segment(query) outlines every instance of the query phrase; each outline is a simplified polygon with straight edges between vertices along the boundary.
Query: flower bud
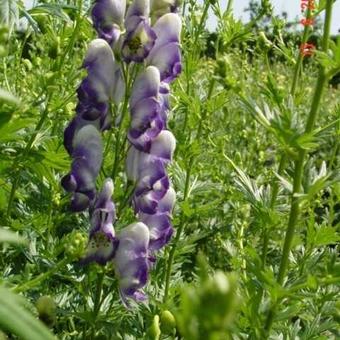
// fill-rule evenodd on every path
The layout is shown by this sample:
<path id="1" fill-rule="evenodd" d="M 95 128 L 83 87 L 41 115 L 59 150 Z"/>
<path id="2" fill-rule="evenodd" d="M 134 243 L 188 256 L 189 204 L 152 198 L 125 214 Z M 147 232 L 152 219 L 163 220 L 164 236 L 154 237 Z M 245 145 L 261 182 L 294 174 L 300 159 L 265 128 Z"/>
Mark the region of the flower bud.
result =
<path id="1" fill-rule="evenodd" d="M 265 34 L 266 33 L 262 31 L 260 32 L 259 33 L 260 42 L 261 40 L 267 48 L 270 48 L 273 44 L 270 40 L 269 41 Z"/>
<path id="2" fill-rule="evenodd" d="M 148 339 L 153 340 L 159 340 L 160 338 L 161 333 L 159 323 L 159 316 L 157 315 L 155 315 L 153 319 L 153 321 L 147 332 Z"/>
<path id="3" fill-rule="evenodd" d="M 166 310 L 162 312 L 161 317 L 161 329 L 163 333 L 168 334 L 172 334 L 174 331 L 176 327 L 176 322 L 175 318 L 171 312 L 167 310 Z"/>
<path id="4" fill-rule="evenodd" d="M 36 301 L 36 306 L 38 314 L 40 320 L 49 327 L 51 327 L 55 324 L 56 318 L 56 305 L 54 301 L 51 297 L 47 296 L 42 296 Z"/>
<path id="5" fill-rule="evenodd" d="M 66 256 L 68 256 L 72 259 L 79 260 L 84 255 L 87 244 L 87 239 L 86 235 L 79 232 L 73 231 L 65 236 L 63 240 L 63 242 L 65 245 L 65 252 Z"/>

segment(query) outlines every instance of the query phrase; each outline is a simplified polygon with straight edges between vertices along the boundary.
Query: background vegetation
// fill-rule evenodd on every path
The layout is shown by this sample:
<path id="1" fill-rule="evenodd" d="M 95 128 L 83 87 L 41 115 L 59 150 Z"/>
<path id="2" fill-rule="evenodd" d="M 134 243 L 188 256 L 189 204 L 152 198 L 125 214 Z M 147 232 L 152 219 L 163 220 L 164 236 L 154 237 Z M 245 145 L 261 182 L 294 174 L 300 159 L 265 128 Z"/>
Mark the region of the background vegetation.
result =
<path id="1" fill-rule="evenodd" d="M 84 75 L 80 68 L 88 43 L 96 36 L 89 18 L 90 1 L 77 0 L 40 2 L 30 10 L 25 9 L 21 1 L 2 0 L 0 6 L 2 25 L 0 29 L 0 253 L 0 338 L 49 339 L 54 334 L 59 339 L 335 339 L 340 338 L 339 289 L 340 275 L 339 250 L 340 200 L 339 163 L 340 119 L 340 90 L 335 82 L 327 84 L 340 69 L 340 40 L 335 37 L 330 42 L 321 23 L 313 32 L 308 26 L 302 34 L 287 27 L 284 19 L 272 16 L 270 0 L 252 6 L 252 22 L 244 24 L 233 17 L 231 0 L 226 11 L 220 9 L 219 1 L 205 1 L 201 8 L 195 0 L 183 0 L 183 22 L 182 45 L 184 70 L 172 89 L 170 127 L 177 139 L 177 147 L 170 173 L 178 195 L 174 216 L 175 237 L 159 256 L 146 289 L 150 301 L 127 310 L 121 303 L 112 266 L 82 266 L 77 263 L 86 243 L 89 226 L 87 215 L 69 213 L 69 198 L 60 186 L 60 179 L 69 170 L 70 160 L 63 147 L 63 130 L 74 113 L 77 86 Z M 112 168 L 118 128 L 105 133 L 106 159 L 101 181 Z M 124 165 L 122 161 L 115 185 L 115 201 L 119 209 L 126 199 Z M 313 57 L 303 58 L 299 54 L 300 43 L 308 40 L 312 33 L 319 42 Z M 205 29 L 209 7 L 215 13 L 218 23 L 216 34 L 211 35 Z M 282 250 L 288 226 L 296 215 L 289 249 Z M 117 225 L 118 230 L 131 221 L 131 210 L 124 209 Z M 316 15 L 320 16 L 332 1 L 319 1 Z M 297 164 L 301 165 L 301 184 L 296 192 Z M 315 124 L 306 130 L 306 123 L 315 108 Z M 18 18 L 26 18 L 26 25 L 17 28 Z M 282 259 L 285 255 L 288 261 L 282 274 Z M 323 94 L 316 103 L 318 93 Z"/>

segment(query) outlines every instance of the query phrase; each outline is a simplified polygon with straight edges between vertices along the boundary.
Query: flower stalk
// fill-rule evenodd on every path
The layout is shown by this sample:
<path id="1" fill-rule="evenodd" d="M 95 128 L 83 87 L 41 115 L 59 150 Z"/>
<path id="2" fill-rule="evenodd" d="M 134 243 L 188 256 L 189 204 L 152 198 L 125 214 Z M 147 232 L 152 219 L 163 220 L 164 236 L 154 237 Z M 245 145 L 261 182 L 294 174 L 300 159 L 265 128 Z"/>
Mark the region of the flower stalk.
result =
<path id="1" fill-rule="evenodd" d="M 298 158 L 295 162 L 295 165 L 293 177 L 293 190 L 291 200 L 291 204 L 288 225 L 286 231 L 282 255 L 279 270 L 277 277 L 277 284 L 283 285 L 289 263 L 289 254 L 291 250 L 293 238 L 295 233 L 296 225 L 298 221 L 300 212 L 300 205 L 299 194 L 301 193 L 302 179 L 304 167 L 304 162 L 307 155 L 307 151 L 301 148 L 298 153 Z M 313 130 L 318 112 L 327 77 L 325 67 L 320 65 L 319 73 L 313 98 L 310 112 L 306 122 L 305 133 L 308 134 Z M 323 39 L 322 40 L 322 51 L 326 53 L 328 49 L 330 33 L 330 25 L 331 23 L 333 0 L 327 0 Z M 276 302 L 274 302 L 272 307 L 269 312 L 265 325 L 265 333 L 267 338 L 271 329 L 276 312 Z"/>

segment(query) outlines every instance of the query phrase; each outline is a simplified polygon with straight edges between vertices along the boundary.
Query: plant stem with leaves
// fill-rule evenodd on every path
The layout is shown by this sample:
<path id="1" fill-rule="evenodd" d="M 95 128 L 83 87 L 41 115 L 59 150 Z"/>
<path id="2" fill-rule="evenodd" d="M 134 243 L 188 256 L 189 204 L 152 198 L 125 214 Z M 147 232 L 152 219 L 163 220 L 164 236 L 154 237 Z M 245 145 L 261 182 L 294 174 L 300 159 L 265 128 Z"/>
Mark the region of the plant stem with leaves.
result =
<path id="1" fill-rule="evenodd" d="M 300 149 L 295 164 L 293 178 L 293 190 L 291 200 L 291 204 L 288 225 L 286 230 L 282 256 L 277 277 L 277 284 L 283 285 L 289 263 L 289 254 L 291 250 L 293 240 L 295 233 L 296 225 L 298 221 L 300 212 L 300 201 L 299 194 L 301 193 L 302 179 L 304 167 L 304 162 L 308 152 L 304 149 Z M 310 134 L 314 127 L 326 81 L 327 79 L 325 67 L 321 65 L 312 102 L 311 109 L 306 124 L 304 134 Z M 333 1 L 331 0 L 327 0 L 326 7 L 326 11 L 322 44 L 322 51 L 326 53 L 328 49 L 330 33 L 330 29 Z M 269 312 L 265 325 L 265 333 L 267 337 L 271 329 L 276 312 L 276 303 L 274 302 Z"/>

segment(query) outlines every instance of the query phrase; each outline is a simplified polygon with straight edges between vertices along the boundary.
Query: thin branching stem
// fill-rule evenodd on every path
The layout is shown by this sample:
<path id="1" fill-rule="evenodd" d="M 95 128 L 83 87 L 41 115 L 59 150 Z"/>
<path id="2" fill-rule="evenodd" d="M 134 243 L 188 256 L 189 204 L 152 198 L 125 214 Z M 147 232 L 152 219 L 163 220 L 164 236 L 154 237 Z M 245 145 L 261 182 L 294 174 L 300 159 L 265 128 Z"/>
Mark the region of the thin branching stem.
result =
<path id="1" fill-rule="evenodd" d="M 298 83 L 299 83 L 301 73 L 303 58 L 304 58 L 303 54 L 299 51 L 297 60 L 295 65 L 292 84 L 290 90 L 290 94 L 293 99 L 296 93 Z M 264 268 L 266 264 L 267 255 L 269 242 L 270 238 L 270 234 L 268 230 L 264 230 L 262 252 L 262 267 Z M 274 209 L 277 199 L 279 191 L 279 179 L 275 176 L 272 181 L 272 190 L 270 206 L 271 209 Z M 287 162 L 287 157 L 286 153 L 282 153 L 280 158 L 279 165 L 277 173 L 280 177 L 282 175 L 285 169 Z M 311 29 L 309 25 L 305 25 L 302 38 L 302 44 L 306 43 L 308 39 Z M 311 9 L 307 9 L 307 19 L 310 19 L 312 15 Z"/>
<path id="2" fill-rule="evenodd" d="M 299 195 L 301 192 L 301 188 L 304 165 L 304 161 L 307 154 L 307 150 L 299 149 L 298 158 L 295 162 L 295 165 L 293 177 L 293 190 L 291 200 L 291 204 L 288 225 L 286 231 L 283 249 L 277 280 L 278 284 L 283 285 L 289 263 L 289 254 L 291 250 L 293 238 L 295 234 L 296 225 L 298 221 L 300 210 L 300 202 Z M 307 134 L 313 130 L 315 122 L 319 109 L 319 107 L 327 78 L 325 69 L 321 64 L 313 98 L 310 112 L 306 123 L 305 132 Z M 331 0 L 327 0 L 326 7 L 326 11 L 322 44 L 322 51 L 327 53 L 330 34 L 330 29 L 333 1 Z M 274 302 L 269 312 L 265 325 L 265 333 L 267 338 L 270 332 L 276 312 L 276 302 Z"/>

